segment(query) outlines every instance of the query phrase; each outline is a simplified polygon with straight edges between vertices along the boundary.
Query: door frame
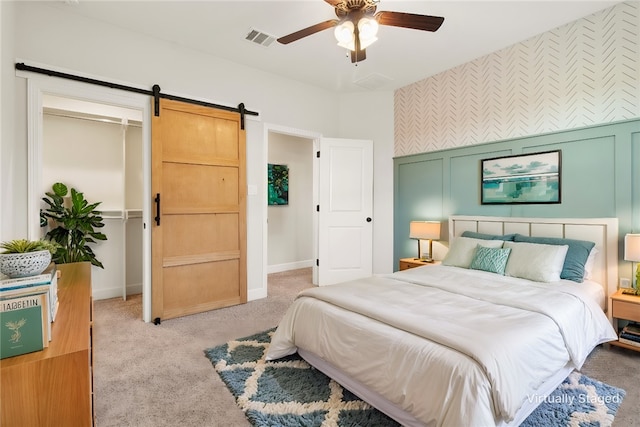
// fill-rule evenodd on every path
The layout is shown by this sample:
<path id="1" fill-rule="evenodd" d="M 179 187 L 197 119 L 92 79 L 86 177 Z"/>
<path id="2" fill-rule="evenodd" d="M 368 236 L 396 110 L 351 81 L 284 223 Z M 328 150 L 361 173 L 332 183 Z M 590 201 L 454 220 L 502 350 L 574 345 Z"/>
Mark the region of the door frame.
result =
<path id="1" fill-rule="evenodd" d="M 268 163 L 269 133 L 276 133 L 311 140 L 313 147 L 312 156 L 315 160 L 316 153 L 319 149 L 322 136 L 320 133 L 283 126 L 273 124 L 265 123 L 263 128 L 264 134 L 265 148 L 263 151 L 263 157 L 262 188 L 266 189 L 268 184 L 267 167 Z M 261 204 L 262 212 L 262 236 L 263 248 L 262 252 L 263 258 L 262 262 L 263 268 L 263 281 L 262 288 L 267 292 L 268 262 L 268 204 L 265 194 L 265 198 Z M 313 205 L 318 205 L 319 201 L 319 170 L 317 161 L 313 161 L 313 178 L 312 191 Z M 317 212 L 313 211 L 313 239 L 312 243 L 314 260 L 318 258 L 318 216 Z M 318 273 L 318 268 L 314 261 L 312 268 L 312 283 L 317 285 Z"/>
<path id="2" fill-rule="evenodd" d="M 151 238 L 150 234 L 151 190 L 151 163 L 150 153 L 151 142 L 150 105 L 149 96 L 95 85 L 52 77 L 48 77 L 25 71 L 17 71 L 15 76 L 25 78 L 27 82 L 27 125 L 28 151 L 27 155 L 28 179 L 27 212 L 28 239 L 40 239 L 39 212 L 41 193 L 43 154 L 43 95 L 46 94 L 138 110 L 142 111 L 143 177 L 143 207 L 142 211 L 143 227 L 143 250 L 142 317 L 145 322 L 151 322 Z"/>

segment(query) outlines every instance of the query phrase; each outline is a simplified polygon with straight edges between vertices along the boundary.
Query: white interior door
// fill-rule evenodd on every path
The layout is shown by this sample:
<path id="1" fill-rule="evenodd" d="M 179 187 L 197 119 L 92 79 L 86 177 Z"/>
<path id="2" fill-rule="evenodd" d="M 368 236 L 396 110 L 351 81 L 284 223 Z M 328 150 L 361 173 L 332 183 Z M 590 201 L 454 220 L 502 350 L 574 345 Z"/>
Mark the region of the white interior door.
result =
<path id="1" fill-rule="evenodd" d="M 372 250 L 373 168 L 373 142 L 369 140 L 361 140 L 322 138 L 320 142 L 319 173 L 319 190 L 318 285 L 322 286 L 372 275 Z"/>

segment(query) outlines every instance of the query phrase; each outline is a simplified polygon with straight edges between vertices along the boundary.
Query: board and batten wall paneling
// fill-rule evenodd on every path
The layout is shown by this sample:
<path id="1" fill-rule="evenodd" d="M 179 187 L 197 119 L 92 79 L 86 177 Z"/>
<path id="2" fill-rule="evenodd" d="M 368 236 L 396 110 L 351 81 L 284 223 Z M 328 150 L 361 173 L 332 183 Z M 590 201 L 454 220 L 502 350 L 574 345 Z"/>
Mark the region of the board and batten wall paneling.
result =
<path id="1" fill-rule="evenodd" d="M 415 220 L 440 220 L 443 216 L 444 185 L 443 178 L 444 173 L 443 158 L 435 156 L 428 159 L 404 163 L 397 167 L 396 182 L 410 183 L 409 185 L 397 186 L 395 193 L 395 205 L 406 207 L 406 209 L 396 210 L 394 214 L 395 222 L 403 225 L 395 228 L 396 243 L 402 245 L 401 252 L 407 256 L 417 256 L 418 246 L 416 240 L 409 239 L 409 222 Z M 446 237 L 446 227 L 442 226 L 442 235 Z M 397 258 L 394 264 L 396 269 L 398 265 Z"/>
<path id="2" fill-rule="evenodd" d="M 450 182 L 450 189 L 449 198 L 447 204 L 449 208 L 447 212 L 475 212 L 480 203 L 481 196 L 479 185 L 472 185 L 479 182 L 480 173 L 480 159 L 504 156 L 512 154 L 510 149 L 504 149 L 492 150 L 485 154 L 476 150 L 468 150 L 452 155 L 450 159 L 450 164 L 448 178 Z M 485 207 L 485 215 L 498 216 L 508 216 L 509 209 L 499 205 Z M 447 219 L 448 215 L 442 218 Z"/>
<path id="3" fill-rule="evenodd" d="M 626 171 L 632 184 L 632 199 L 637 202 L 631 205 L 629 214 L 633 219 L 631 232 L 640 233 L 640 128 L 631 134 L 631 152 L 629 156 L 631 164 L 627 171 Z"/>
<path id="4" fill-rule="evenodd" d="M 523 146 L 522 153 L 530 153 L 560 149 L 562 153 L 562 168 L 561 197 L 562 203 L 545 205 L 527 205 L 526 216 L 541 217 L 602 217 L 616 217 L 616 199 L 615 195 L 616 181 L 615 176 L 616 154 L 615 135 L 607 135 L 598 137 L 582 139 L 581 132 L 576 132 L 574 137 L 559 142 L 542 145 Z"/>
<path id="5" fill-rule="evenodd" d="M 408 238 L 408 223 L 414 219 L 428 219 L 446 221 L 450 215 L 479 215 L 525 217 L 617 217 L 619 221 L 619 253 L 622 260 L 623 249 L 622 242 L 625 233 L 640 232 L 640 131 L 640 118 L 621 122 L 546 134 L 400 157 L 394 158 L 394 257 L 396 266 L 400 258 L 415 256 L 416 242 Z M 482 205 L 480 200 L 481 160 L 494 157 L 532 153 L 557 149 L 562 150 L 561 177 L 561 204 L 547 204 Z M 631 271 L 627 261 L 618 267 L 630 277 Z"/>
<path id="6" fill-rule="evenodd" d="M 640 117 L 640 2 L 632 1 L 617 4 L 604 10 L 397 90 L 394 95 L 394 155 L 399 156 L 452 148 L 493 141 L 579 128 L 604 123 L 611 123 Z"/>

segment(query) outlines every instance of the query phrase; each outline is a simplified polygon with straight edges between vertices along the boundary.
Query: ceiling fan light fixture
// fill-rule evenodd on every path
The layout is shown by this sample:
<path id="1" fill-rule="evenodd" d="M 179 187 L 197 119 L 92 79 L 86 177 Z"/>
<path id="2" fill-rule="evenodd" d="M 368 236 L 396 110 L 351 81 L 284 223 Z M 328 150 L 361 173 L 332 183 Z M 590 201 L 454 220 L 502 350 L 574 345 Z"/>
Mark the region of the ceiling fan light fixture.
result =
<path id="1" fill-rule="evenodd" d="M 338 42 L 338 46 L 351 50 L 351 62 L 356 63 L 366 59 L 366 48 L 377 41 L 377 32 L 380 25 L 406 28 L 433 32 L 438 30 L 444 21 L 443 17 L 391 11 L 384 11 L 376 12 L 378 0 L 323 0 L 334 7 L 335 13 L 338 18 L 327 20 L 279 38 L 276 40 L 282 44 L 287 44 L 327 29 L 334 27 L 334 35 Z"/>
<path id="2" fill-rule="evenodd" d="M 338 46 L 351 50 L 355 50 L 355 28 L 353 22 L 346 20 L 341 23 L 335 27 L 334 34 L 338 42 Z"/>
<path id="3" fill-rule="evenodd" d="M 365 16 L 361 18 L 358 22 L 358 30 L 361 40 L 366 39 L 375 39 L 378 31 L 379 27 L 377 20 L 372 17 Z"/>
<path id="4" fill-rule="evenodd" d="M 358 35 L 360 43 L 360 48 L 365 49 L 372 44 L 377 40 L 378 22 L 374 18 L 365 16 L 359 20 L 357 25 L 358 29 Z"/>
<path id="5" fill-rule="evenodd" d="M 349 20 L 345 20 L 337 25 L 334 31 L 334 35 L 339 42 L 348 42 L 353 39 L 354 35 L 354 24 Z"/>

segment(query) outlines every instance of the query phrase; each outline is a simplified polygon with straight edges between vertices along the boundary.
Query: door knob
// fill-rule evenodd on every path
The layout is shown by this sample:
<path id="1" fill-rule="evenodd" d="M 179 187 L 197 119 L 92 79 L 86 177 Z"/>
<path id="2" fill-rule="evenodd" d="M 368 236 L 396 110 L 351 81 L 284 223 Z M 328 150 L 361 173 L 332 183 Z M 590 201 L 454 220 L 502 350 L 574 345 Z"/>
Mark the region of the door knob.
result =
<path id="1" fill-rule="evenodd" d="M 371 217 L 367 217 L 366 220 L 367 222 L 371 222 L 372 220 L 372 218 Z"/>

